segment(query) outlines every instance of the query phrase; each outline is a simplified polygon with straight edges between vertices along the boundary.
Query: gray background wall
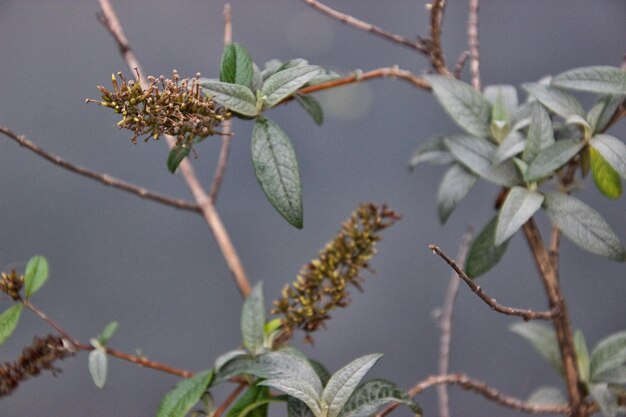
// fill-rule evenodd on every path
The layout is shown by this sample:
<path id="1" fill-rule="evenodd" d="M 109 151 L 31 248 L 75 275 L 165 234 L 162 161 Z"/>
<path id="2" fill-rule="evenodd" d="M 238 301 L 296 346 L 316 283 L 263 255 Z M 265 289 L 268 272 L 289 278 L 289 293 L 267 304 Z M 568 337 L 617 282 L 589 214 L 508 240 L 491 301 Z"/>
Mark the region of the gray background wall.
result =
<path id="1" fill-rule="evenodd" d="M 327 330 L 315 334 L 315 348 L 296 344 L 334 370 L 358 355 L 379 351 L 387 354 L 370 375 L 389 378 L 406 387 L 435 372 L 439 333 L 431 314 L 442 302 L 450 270 L 426 248 L 434 242 L 453 254 L 467 225 L 479 228 L 491 217 L 496 187 L 479 183 L 445 227 L 438 223 L 434 200 L 443 168 L 422 167 L 411 175 L 406 164 L 414 148 L 430 135 L 456 129 L 429 94 L 395 80 L 378 80 L 317 95 L 326 107 L 326 123 L 320 129 L 295 105 L 284 106 L 269 114 L 292 137 L 300 162 L 304 191 L 305 229 L 293 229 L 269 207 L 253 176 L 249 152 L 250 123 L 236 122 L 231 159 L 218 207 L 252 281 L 263 280 L 269 301 L 315 255 L 359 202 L 386 202 L 404 216 L 399 225 L 387 231 L 373 263 L 377 275 L 368 275 L 364 294 L 355 293 L 349 311 L 337 311 Z M 119 320 L 120 328 L 111 345 L 132 353 L 136 347 L 151 358 L 196 371 L 210 367 L 217 355 L 238 345 L 240 299 L 214 241 L 200 217 L 141 200 L 59 169 L 3 137 L 0 141 L 0 266 L 22 268 L 33 253 L 48 256 L 52 277 L 34 301 L 84 343 L 111 320 Z M 165 143 L 130 144 L 128 132 L 117 130 L 113 113 L 83 102 L 86 97 L 97 98 L 96 84 L 108 85 L 111 71 L 129 73 L 110 37 L 95 19 L 97 1 L 0 1 L 0 121 L 42 147 L 74 162 L 176 197 L 190 198 L 182 179 L 165 171 Z M 626 3 L 622 0 L 544 2 L 481 1 L 480 32 L 483 84 L 524 82 L 574 67 L 598 64 L 619 65 L 626 47 Z M 264 1 L 238 0 L 234 2 L 234 39 L 247 46 L 256 62 L 302 56 L 343 73 L 395 64 L 419 74 L 428 67 L 425 60 L 411 51 L 324 18 L 297 1 Z M 0 402 L 0 416 L 153 416 L 161 397 L 177 381 L 174 377 L 112 359 L 108 386 L 100 392 L 90 383 L 85 353 L 62 363 L 63 373 L 57 380 L 47 375 L 25 383 L 16 393 Z M 169 75 L 174 67 L 183 75 L 217 76 L 222 46 L 222 1 L 152 1 L 114 2 L 127 34 L 147 73 Z M 561 384 L 546 364 L 518 337 L 506 329 L 515 320 L 494 314 L 463 286 L 456 306 L 450 370 L 468 373 L 507 393 L 525 398 L 539 384 Z M 605 334 L 625 328 L 624 266 L 586 254 L 565 240 L 562 250 L 562 282 L 570 303 L 574 327 L 583 329 L 591 346 Z M 479 283 L 499 301 L 512 306 L 544 308 L 545 300 L 524 240 L 515 236 L 504 261 Z M 428 17 L 422 1 L 329 1 L 330 5 L 408 37 L 428 34 Z M 449 3 L 442 38 L 449 63 L 466 47 L 466 1 Z M 467 392 L 451 387 L 451 409 L 456 416 L 518 415 Z M 596 206 L 625 241 L 624 198 L 612 203 L 601 197 L 587 179 L 581 198 Z M 11 360 L 34 335 L 51 331 L 30 314 L 25 314 L 17 332 L 0 350 L 0 361 Z M 218 139 L 201 144 L 194 166 L 208 185 L 219 149 Z M 418 398 L 430 416 L 437 412 L 433 389 Z M 624 122 L 611 133 L 626 139 Z"/>

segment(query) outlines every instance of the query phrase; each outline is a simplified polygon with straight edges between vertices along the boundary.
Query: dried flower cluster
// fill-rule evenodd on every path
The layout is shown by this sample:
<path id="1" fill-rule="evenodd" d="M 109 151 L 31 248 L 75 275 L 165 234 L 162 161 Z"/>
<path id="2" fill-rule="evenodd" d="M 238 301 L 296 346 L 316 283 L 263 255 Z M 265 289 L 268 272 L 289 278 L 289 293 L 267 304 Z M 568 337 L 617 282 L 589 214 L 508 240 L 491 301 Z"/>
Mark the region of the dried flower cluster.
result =
<path id="1" fill-rule="evenodd" d="M 4 293 L 16 301 L 21 298 L 20 291 L 24 284 L 24 276 L 17 274 L 15 270 L 12 270 L 11 273 L 4 273 L 4 272 L 0 274 L 0 292 Z"/>
<path id="2" fill-rule="evenodd" d="M 23 349 L 21 356 L 14 362 L 6 362 L 0 366 L 0 397 L 10 395 L 19 385 L 19 384 L 30 377 L 37 376 L 43 370 L 50 370 L 55 376 L 61 370 L 53 366 L 53 362 L 69 356 L 73 353 L 65 347 L 62 338 L 57 336 L 49 335 L 45 338 L 34 338 L 33 343 L 29 346 Z"/>
<path id="3" fill-rule="evenodd" d="M 346 307 L 350 301 L 347 286 L 351 284 L 360 290 L 362 279 L 359 274 L 361 269 L 368 268 L 368 261 L 376 254 L 375 243 L 381 239 L 379 232 L 393 224 L 400 217 L 385 205 L 380 208 L 372 204 L 363 204 L 357 208 L 343 225 L 341 230 L 331 242 L 319 253 L 319 257 L 303 266 L 295 282 L 283 289 L 281 298 L 274 302 L 275 306 L 271 313 L 284 315 L 283 324 L 285 331 L 285 337 L 289 337 L 295 328 L 299 328 L 308 333 L 315 331 L 330 317 L 329 312 L 337 307 Z"/>
<path id="4" fill-rule="evenodd" d="M 127 80 L 122 73 L 117 73 L 122 82 L 119 86 L 116 76 L 112 76 L 113 92 L 101 86 L 97 86 L 102 94 L 102 101 L 87 99 L 86 102 L 95 102 L 102 106 L 111 108 L 122 115 L 122 119 L 117 125 L 121 128 L 125 128 L 133 131 L 132 142 L 136 143 L 138 137 L 145 135 L 145 142 L 151 137 L 156 140 L 164 133 L 176 137 L 178 145 L 191 145 L 195 137 L 205 138 L 216 133 L 216 129 L 224 120 L 229 118 L 230 114 L 223 107 L 219 106 L 209 97 L 203 96 L 199 82 L 199 74 L 194 78 L 180 80 L 178 74 L 174 69 L 171 81 L 160 75 L 158 79 L 152 76 L 148 77 L 149 85 L 146 91 L 142 88 L 139 81 Z"/>

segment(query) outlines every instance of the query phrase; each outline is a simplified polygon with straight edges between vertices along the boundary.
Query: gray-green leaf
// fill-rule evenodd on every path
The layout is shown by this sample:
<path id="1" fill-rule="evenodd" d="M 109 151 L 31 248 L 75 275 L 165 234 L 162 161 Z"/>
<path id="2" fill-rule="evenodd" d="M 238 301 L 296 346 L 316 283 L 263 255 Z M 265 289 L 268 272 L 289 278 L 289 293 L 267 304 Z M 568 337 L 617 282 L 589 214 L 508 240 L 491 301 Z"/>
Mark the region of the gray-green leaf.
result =
<path id="1" fill-rule="evenodd" d="M 584 335 L 581 330 L 577 330 L 574 335 L 574 343 L 576 354 L 577 362 L 579 373 L 580 378 L 582 382 L 587 383 L 590 381 L 590 363 L 588 350 Z"/>
<path id="2" fill-rule="evenodd" d="M 321 105 L 317 99 L 310 95 L 305 95 L 296 93 L 295 96 L 296 100 L 305 110 L 313 119 L 315 123 L 320 127 L 323 123 L 324 119 L 324 115 L 323 110 Z"/>
<path id="3" fill-rule="evenodd" d="M 191 378 L 180 381 L 173 390 L 168 393 L 162 400 L 157 413 L 156 417 L 184 417 L 188 412 L 198 401 L 210 384 L 213 377 L 213 371 L 209 370 L 197 374 Z"/>
<path id="4" fill-rule="evenodd" d="M 280 102 L 285 98 L 293 94 L 305 84 L 319 74 L 320 67 L 313 65 L 301 65 L 276 72 L 265 81 L 260 91 L 264 99 L 263 108 L 271 108 Z"/>
<path id="5" fill-rule="evenodd" d="M 351 396 L 339 415 L 339 417 L 370 417 L 382 406 L 388 403 L 395 403 L 407 405 L 416 415 L 421 415 L 423 410 L 408 396 L 406 392 L 400 389 L 394 383 L 380 379 L 374 379 L 360 385 Z"/>
<path id="6" fill-rule="evenodd" d="M 591 360 L 590 364 L 591 368 L 591 377 L 594 381 L 598 375 L 604 372 L 620 366 L 626 362 L 626 331 L 616 333 L 612 334 L 600 341 L 594 349 L 591 355 Z"/>
<path id="7" fill-rule="evenodd" d="M 498 147 L 494 156 L 493 163 L 494 165 L 498 165 L 507 160 L 513 157 L 523 151 L 526 145 L 526 142 L 522 134 L 515 130 L 511 130 L 505 137 L 501 143 Z"/>
<path id="8" fill-rule="evenodd" d="M 604 382 L 614 384 L 626 384 L 626 366 L 619 366 L 614 368 L 613 368 L 598 374 L 592 380 L 592 382 Z"/>
<path id="9" fill-rule="evenodd" d="M 495 245 L 498 246 L 502 244 L 517 232 L 521 226 L 529 220 L 541 206 L 544 198 L 541 194 L 521 187 L 513 187 L 510 190 L 500 210 L 495 235 Z"/>
<path id="10" fill-rule="evenodd" d="M 596 401 L 605 417 L 616 417 L 618 410 L 618 401 L 616 396 L 610 389 L 607 383 L 598 383 L 594 384 L 591 384 L 589 388 L 592 397 Z"/>
<path id="11" fill-rule="evenodd" d="M 592 66 L 573 69 L 560 74 L 553 78 L 551 84 L 558 87 L 574 90 L 603 94 L 626 94 L 626 72 L 618 67 L 606 66 Z"/>
<path id="12" fill-rule="evenodd" d="M 604 134 L 598 134 L 591 139 L 590 144 L 593 148 L 599 152 L 602 156 L 622 178 L 626 179 L 626 145 L 618 139 L 612 136 Z"/>
<path id="13" fill-rule="evenodd" d="M 105 346 L 118 329 L 118 323 L 117 321 L 113 321 L 109 323 L 108 323 L 97 338 L 100 345 Z"/>
<path id="14" fill-rule="evenodd" d="M 465 270 L 468 276 L 472 278 L 476 278 L 484 274 L 496 265 L 502 258 L 508 246 L 508 241 L 503 242 L 500 246 L 495 246 L 495 233 L 497 224 L 498 216 L 495 216 L 482 230 L 473 241 L 469 251 L 465 266 Z"/>
<path id="15" fill-rule="evenodd" d="M 47 281 L 49 273 L 48 263 L 45 257 L 41 256 L 34 256 L 29 261 L 26 266 L 24 282 L 25 290 L 25 295 L 27 299 L 37 292 L 45 283 Z"/>
<path id="16" fill-rule="evenodd" d="M 566 119 L 572 115 L 577 115 L 584 116 L 585 114 L 582 105 L 570 94 L 561 90 L 540 84 L 541 83 L 528 83 L 521 85 L 524 89 L 546 107 L 558 115 Z"/>
<path id="17" fill-rule="evenodd" d="M 253 62 L 246 49 L 241 45 L 237 43 L 232 43 L 225 46 L 221 61 L 220 81 L 228 83 L 241 85 L 249 88 L 252 86 L 253 70 Z"/>
<path id="18" fill-rule="evenodd" d="M 439 165 L 447 164 L 455 160 L 444 143 L 444 136 L 438 136 L 428 140 L 419 146 L 414 152 L 409 163 L 410 168 L 413 169 L 419 164 L 423 162 L 428 162 L 432 164 Z"/>
<path id="19" fill-rule="evenodd" d="M 593 134 L 601 132 L 605 129 L 618 107 L 623 101 L 625 97 L 624 95 L 606 95 L 600 97 L 596 103 L 587 114 L 587 119 L 592 128 Z"/>
<path id="20" fill-rule="evenodd" d="M 522 157 L 524 161 L 529 162 L 533 160 L 538 155 L 541 150 L 551 146 L 554 142 L 554 135 L 551 118 L 545 108 L 537 102 L 533 107 L 531 119 L 531 123 L 528 130 L 526 145 Z"/>
<path id="21" fill-rule="evenodd" d="M 527 400 L 528 403 L 540 405 L 561 405 L 566 403 L 567 401 L 559 388 L 552 386 L 542 386 L 537 389 L 531 393 Z"/>
<path id="22" fill-rule="evenodd" d="M 559 374 L 563 374 L 563 367 L 558 344 L 554 330 L 542 324 L 531 322 L 524 323 L 518 322 L 510 326 L 510 330 L 518 334 L 528 341 L 536 350 Z"/>
<path id="23" fill-rule="evenodd" d="M 477 176 L 458 163 L 451 166 L 443 177 L 438 190 L 437 202 L 438 208 L 439 218 L 442 224 L 446 222 L 450 215 L 462 200 L 468 193 L 477 180 Z"/>
<path id="24" fill-rule="evenodd" d="M 88 366 L 89 372 L 96 387 L 101 389 L 105 387 L 107 376 L 108 366 L 107 361 L 107 357 L 106 353 L 103 348 L 96 348 L 90 352 L 88 358 Z"/>
<path id="25" fill-rule="evenodd" d="M 263 289 L 261 280 L 253 288 L 250 294 L 243 303 L 241 321 L 241 328 L 243 344 L 253 355 L 257 355 L 263 351 L 265 316 Z"/>
<path id="26" fill-rule="evenodd" d="M 584 146 L 584 142 L 574 139 L 567 139 L 557 141 L 552 145 L 542 150 L 532 161 L 529 165 L 524 177 L 525 181 L 536 181 L 542 178 L 552 175 L 554 171 L 562 166 L 579 153 Z"/>
<path id="27" fill-rule="evenodd" d="M 287 404 L 288 402 L 287 409 L 288 413 L 288 417 L 314 417 L 314 416 L 311 410 L 306 404 L 299 400 L 293 397 L 288 397 Z"/>
<path id="28" fill-rule="evenodd" d="M 291 224 L 299 229 L 303 227 L 303 217 L 302 194 L 298 164 L 294 150 L 290 140 L 278 125 L 265 118 L 261 118 L 256 120 L 252 133 L 252 159 L 256 177 L 269 201 L 282 216 Z"/>
<path id="29" fill-rule="evenodd" d="M 260 386 L 252 386 L 233 404 L 226 415 L 226 417 L 245 417 L 244 413 L 247 409 L 251 410 L 246 414 L 252 417 L 263 417 L 267 416 L 267 412 L 268 404 L 262 400 L 268 399 L 269 395 L 268 388 Z M 252 409 L 248 408 L 257 404 L 258 406 Z"/>
<path id="30" fill-rule="evenodd" d="M 503 105 L 506 112 L 509 116 L 513 115 L 517 110 L 519 104 L 517 91 L 515 86 L 511 85 L 489 85 L 484 88 L 483 95 L 494 105 L 499 102 Z"/>
<path id="31" fill-rule="evenodd" d="M 0 315 L 0 345 L 2 345 L 11 335 L 14 331 L 19 321 L 23 307 L 22 303 L 17 303 L 10 307 L 1 314 Z"/>
<path id="32" fill-rule="evenodd" d="M 282 378 L 280 379 L 270 379 L 259 382 L 258 385 L 267 386 L 274 388 L 305 403 L 316 417 L 323 417 L 318 394 L 310 384 L 295 378 Z"/>
<path id="33" fill-rule="evenodd" d="M 212 97 L 215 101 L 233 111 L 244 116 L 252 117 L 257 115 L 256 98 L 253 92 L 248 87 L 241 85 L 228 83 L 206 79 L 202 79 L 201 83 L 204 94 Z"/>

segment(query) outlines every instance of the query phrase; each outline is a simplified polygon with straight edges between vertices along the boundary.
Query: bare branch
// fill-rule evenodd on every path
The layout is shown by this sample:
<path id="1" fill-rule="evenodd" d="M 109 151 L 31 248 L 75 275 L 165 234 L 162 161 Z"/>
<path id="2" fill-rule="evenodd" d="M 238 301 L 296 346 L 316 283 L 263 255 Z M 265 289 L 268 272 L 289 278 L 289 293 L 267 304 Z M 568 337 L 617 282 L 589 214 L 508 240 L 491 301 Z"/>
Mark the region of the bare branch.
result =
<path id="1" fill-rule="evenodd" d="M 559 257 L 560 237 L 561 235 L 559 227 L 553 226 L 551 230 L 549 255 L 551 264 L 555 271 L 558 277 L 559 265 Z"/>
<path id="2" fill-rule="evenodd" d="M 434 0 L 428 7 L 431 13 L 430 26 L 430 37 L 425 41 L 428 49 L 432 65 L 436 72 L 442 75 L 450 75 L 449 71 L 446 66 L 441 43 L 441 38 L 443 18 L 446 4 L 446 0 Z"/>
<path id="3" fill-rule="evenodd" d="M 93 179 L 105 185 L 131 193 L 143 198 L 184 210 L 200 213 L 200 205 L 180 199 L 170 198 L 115 178 L 107 174 L 97 173 L 83 167 L 75 165 L 57 156 L 42 149 L 27 139 L 23 135 L 19 135 L 2 125 L 0 125 L 0 132 L 16 142 L 21 146 L 31 151 L 54 164 L 85 177 Z"/>
<path id="4" fill-rule="evenodd" d="M 478 34 L 478 24 L 479 0 L 469 0 L 468 27 L 468 43 L 470 51 L 470 61 L 471 83 L 475 90 L 479 92 L 481 91 L 480 71 L 480 60 Z"/>
<path id="5" fill-rule="evenodd" d="M 452 259 L 445 254 L 438 246 L 432 244 L 428 246 L 434 253 L 442 258 L 457 274 L 470 288 L 475 294 L 494 310 L 502 314 L 522 317 L 525 320 L 550 320 L 559 315 L 560 308 L 554 308 L 549 311 L 535 311 L 508 307 L 497 303 L 496 300 L 485 294 L 481 287 L 476 284 L 472 279 L 468 277 L 464 270 Z"/>
<path id="6" fill-rule="evenodd" d="M 466 62 L 469 57 L 469 51 L 464 51 L 464 52 L 460 54 L 455 65 L 454 76 L 456 79 L 460 79 L 462 74 L 463 69 Z"/>
<path id="7" fill-rule="evenodd" d="M 212 417 L 221 417 L 223 414 L 231 405 L 248 385 L 248 384 L 242 382 L 237 386 L 220 406 L 216 409 L 214 413 L 211 414 Z"/>

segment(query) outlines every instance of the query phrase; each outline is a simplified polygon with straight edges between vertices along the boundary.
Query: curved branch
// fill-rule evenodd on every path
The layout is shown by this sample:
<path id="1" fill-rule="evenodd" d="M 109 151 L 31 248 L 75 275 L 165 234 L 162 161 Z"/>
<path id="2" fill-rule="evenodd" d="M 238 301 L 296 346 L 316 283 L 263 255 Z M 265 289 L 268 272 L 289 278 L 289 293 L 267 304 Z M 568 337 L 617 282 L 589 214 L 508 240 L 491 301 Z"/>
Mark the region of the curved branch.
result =
<path id="1" fill-rule="evenodd" d="M 439 75 L 450 75 L 446 65 L 441 42 L 441 38 L 443 19 L 446 4 L 446 0 L 434 0 L 430 6 L 431 15 L 430 24 L 430 36 L 427 43 L 429 54 L 433 67 Z"/>

